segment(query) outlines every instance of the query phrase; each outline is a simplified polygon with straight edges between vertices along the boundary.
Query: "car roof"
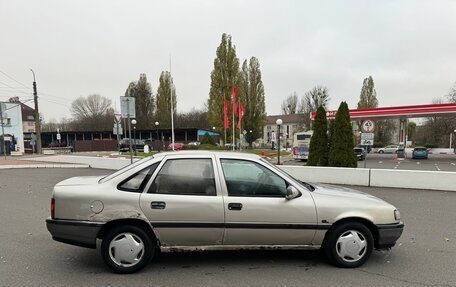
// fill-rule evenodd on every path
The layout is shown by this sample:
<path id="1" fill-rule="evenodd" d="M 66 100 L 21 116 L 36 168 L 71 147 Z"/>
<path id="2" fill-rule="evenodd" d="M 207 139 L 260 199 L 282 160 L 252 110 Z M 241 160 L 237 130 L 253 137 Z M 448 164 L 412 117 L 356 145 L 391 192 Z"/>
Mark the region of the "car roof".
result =
<path id="1" fill-rule="evenodd" d="M 179 150 L 181 151 L 176 151 L 162 152 L 155 154 L 154 155 L 155 158 L 158 157 L 172 156 L 181 155 L 196 155 L 207 156 L 216 155 L 220 157 L 232 157 L 244 159 L 256 159 L 261 158 L 257 155 L 248 153 L 237 152 L 227 151 L 220 151 L 198 150 L 199 151 L 191 150 Z"/>

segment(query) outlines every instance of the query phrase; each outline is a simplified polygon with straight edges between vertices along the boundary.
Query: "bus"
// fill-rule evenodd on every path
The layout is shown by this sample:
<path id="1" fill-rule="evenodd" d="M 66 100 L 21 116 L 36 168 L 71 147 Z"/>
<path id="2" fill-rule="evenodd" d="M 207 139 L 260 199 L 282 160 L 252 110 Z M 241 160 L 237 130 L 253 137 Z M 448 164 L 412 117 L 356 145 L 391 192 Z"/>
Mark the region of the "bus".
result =
<path id="1" fill-rule="evenodd" d="M 293 158 L 296 160 L 306 161 L 308 159 L 310 142 L 313 132 L 314 131 L 307 131 L 305 132 L 298 132 L 294 134 L 292 153 Z"/>

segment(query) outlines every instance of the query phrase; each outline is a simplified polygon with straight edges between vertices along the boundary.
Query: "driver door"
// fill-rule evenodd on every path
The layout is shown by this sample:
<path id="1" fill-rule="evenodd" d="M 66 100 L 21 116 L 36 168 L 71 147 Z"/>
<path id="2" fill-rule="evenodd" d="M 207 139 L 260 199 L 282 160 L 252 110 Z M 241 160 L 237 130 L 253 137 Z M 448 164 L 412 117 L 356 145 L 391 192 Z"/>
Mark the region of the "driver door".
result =
<path id="1" fill-rule="evenodd" d="M 225 228 L 224 245 L 310 245 L 314 237 L 317 220 L 315 206 L 313 200 L 308 192 L 304 193 L 299 197 L 288 201 L 285 197 L 288 184 L 286 180 L 261 163 L 253 161 L 236 159 L 223 158 L 217 162 L 220 166 L 222 181 L 222 188 L 224 192 Z"/>

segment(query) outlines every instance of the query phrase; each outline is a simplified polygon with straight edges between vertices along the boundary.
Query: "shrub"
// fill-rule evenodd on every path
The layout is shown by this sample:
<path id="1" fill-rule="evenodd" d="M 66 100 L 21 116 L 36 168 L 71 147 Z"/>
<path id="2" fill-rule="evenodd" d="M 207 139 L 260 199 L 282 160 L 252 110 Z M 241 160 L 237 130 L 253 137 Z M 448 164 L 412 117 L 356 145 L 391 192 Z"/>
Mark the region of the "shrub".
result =
<path id="1" fill-rule="evenodd" d="M 354 148 L 353 139 L 353 132 L 350 119 L 349 113 L 348 106 L 346 102 L 342 102 L 339 107 L 334 122 L 334 128 L 332 134 L 331 144 L 329 158 L 329 165 L 336 167 L 357 167 L 357 160 L 353 148 Z"/>
<path id="2" fill-rule="evenodd" d="M 321 105 L 317 110 L 313 127 L 313 134 L 311 138 L 309 149 L 309 156 L 307 164 L 309 166 L 328 166 L 328 127 L 325 110 Z"/>
<path id="3" fill-rule="evenodd" d="M 200 142 L 202 146 L 202 144 L 206 144 L 216 146 L 216 144 L 212 136 L 209 135 L 209 133 L 205 133 L 205 134 L 201 140 Z"/>

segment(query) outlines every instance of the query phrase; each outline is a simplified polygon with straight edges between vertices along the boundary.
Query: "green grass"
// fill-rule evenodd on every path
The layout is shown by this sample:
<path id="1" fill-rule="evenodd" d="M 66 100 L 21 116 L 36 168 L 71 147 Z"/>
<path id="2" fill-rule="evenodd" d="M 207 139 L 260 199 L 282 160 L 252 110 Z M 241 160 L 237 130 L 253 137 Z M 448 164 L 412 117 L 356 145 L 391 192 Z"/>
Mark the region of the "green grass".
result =
<path id="1" fill-rule="evenodd" d="M 267 157 L 277 157 L 277 150 L 265 149 L 245 149 L 241 152 L 254 154 L 259 155 L 261 155 L 261 152 L 264 151 L 264 155 Z M 156 151 L 151 151 L 151 152 L 147 154 L 143 152 L 138 152 L 137 151 L 136 156 L 143 157 L 153 155 L 157 153 Z M 286 156 L 290 155 L 290 151 L 281 151 L 280 154 L 282 156 Z M 128 152 L 122 152 L 121 154 L 124 156 L 128 156 L 131 154 Z M 133 151 L 133 156 L 135 156 L 135 155 Z M 238 152 L 238 150 L 235 151 Z M 202 149 L 205 150 L 207 149 Z"/>
<path id="2" fill-rule="evenodd" d="M 264 151 L 264 155 L 267 157 L 276 157 L 278 153 L 277 150 L 265 149 L 249 149 L 245 150 L 242 150 L 242 152 L 255 154 L 257 155 L 261 155 L 261 152 Z M 290 152 L 288 151 L 281 151 L 280 154 L 282 156 L 286 156 L 290 155 Z"/>
<path id="3" fill-rule="evenodd" d="M 153 155 L 157 153 L 156 151 L 152 151 L 148 153 L 147 154 L 143 152 L 136 152 L 136 157 L 137 156 L 141 157 L 145 157 Z M 121 155 L 124 156 L 130 156 L 130 153 L 128 152 L 122 152 Z M 132 155 L 135 156 L 135 153 L 133 152 L 132 151 Z"/>

